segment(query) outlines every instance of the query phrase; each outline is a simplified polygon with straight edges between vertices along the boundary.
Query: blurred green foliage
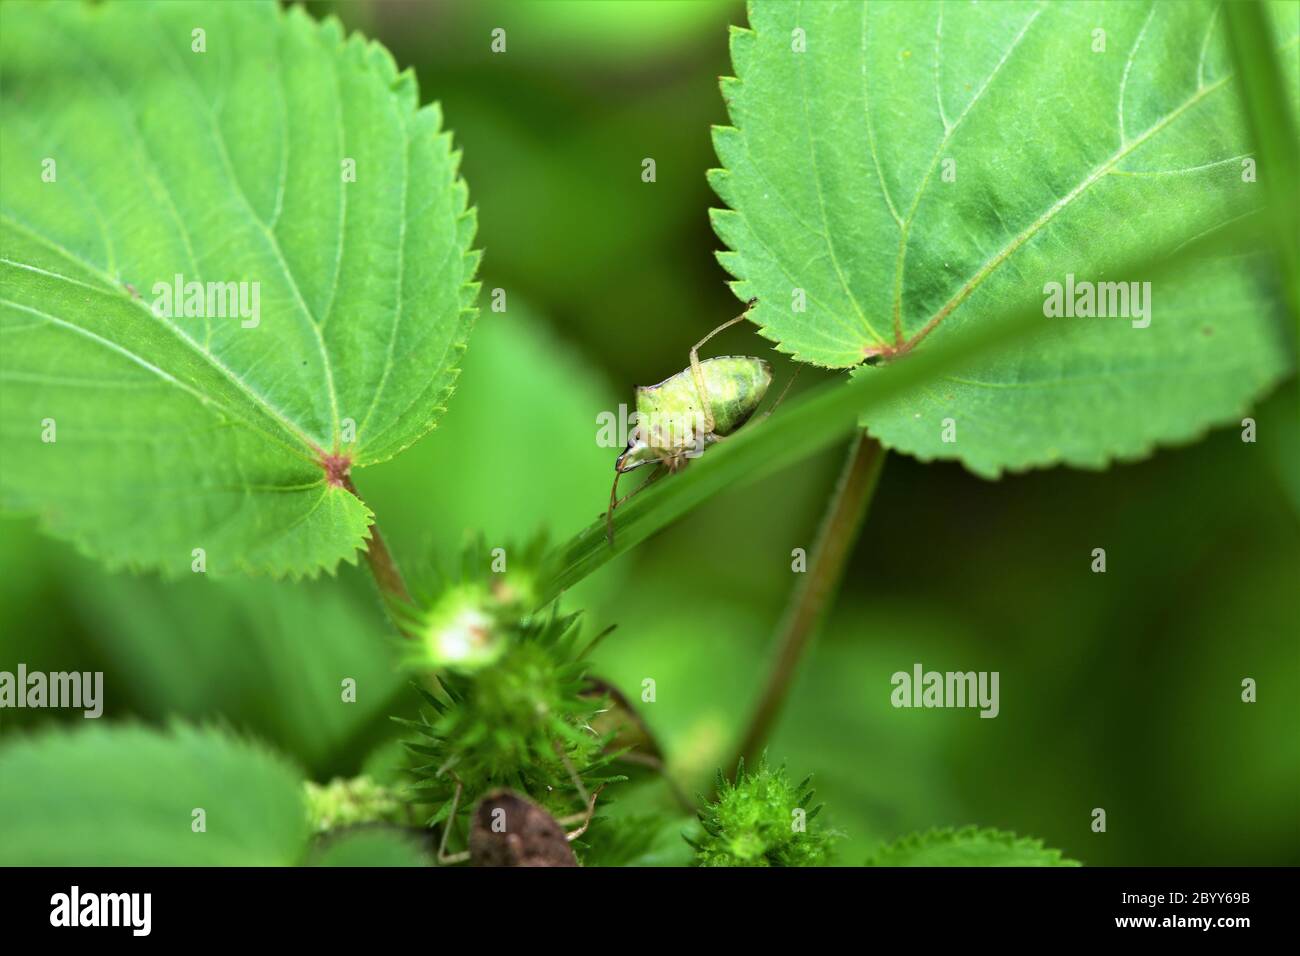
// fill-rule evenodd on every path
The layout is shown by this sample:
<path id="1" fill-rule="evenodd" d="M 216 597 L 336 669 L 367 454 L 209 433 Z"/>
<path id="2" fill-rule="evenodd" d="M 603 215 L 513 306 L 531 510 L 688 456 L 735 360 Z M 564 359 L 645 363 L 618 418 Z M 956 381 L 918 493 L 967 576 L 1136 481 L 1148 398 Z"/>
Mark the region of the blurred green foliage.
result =
<path id="1" fill-rule="evenodd" d="M 305 854 L 309 832 L 298 778 L 292 767 L 261 744 L 205 728 L 176 726 L 159 735 L 139 726 L 98 723 L 73 734 L 57 729 L 9 743 L 0 753 L 0 833 L 5 866 L 76 866 L 189 865 L 238 866 L 295 865 Z"/>
<path id="2" fill-rule="evenodd" d="M 909 831 L 973 824 L 1033 835 L 1085 865 L 1300 864 L 1300 682 L 1295 400 L 1263 403 L 1254 445 L 1227 428 L 1192 446 L 1098 473 L 1054 469 L 984 481 L 952 464 L 926 465 L 891 455 L 833 613 L 803 665 L 769 750 L 773 761 L 815 776 L 823 823 L 843 833 L 836 856 L 850 864 Z M 359 484 L 405 568 L 453 560 L 469 532 L 520 541 L 543 526 L 563 538 L 604 511 L 615 450 L 595 446 L 596 415 L 684 366 L 689 345 L 738 308 L 712 255 L 719 244 L 708 226 L 709 124 L 726 119 L 715 78 L 729 72 L 725 24 L 744 22 L 740 4 L 672 3 L 670 16 L 650 17 L 634 3 L 485 3 L 319 3 L 388 45 L 399 64 L 414 64 L 424 96 L 441 100 L 479 212 L 485 298 L 457 391 L 439 428 L 401 457 L 363 473 Z M 309 585 L 201 580 L 181 585 L 106 573 L 16 521 L 0 524 L 0 668 L 105 670 L 106 723 L 130 716 L 161 726 L 167 717 L 220 718 L 265 740 L 320 781 L 359 772 L 373 744 L 393 735 L 386 714 L 410 713 L 415 701 L 389 666 L 393 638 L 363 568 Z M 774 630 L 793 584 L 791 549 L 810 546 L 841 453 L 836 451 L 714 501 L 564 595 L 565 610 L 586 610 L 585 627 L 619 626 L 594 652 L 595 670 L 631 696 L 688 792 L 702 789 L 733 749 L 760 686 Z M 683 862 L 680 824 L 633 825 L 677 810 L 652 774 L 619 786 L 585 840 L 621 833 L 604 851 L 607 861 Z M 1002 713 L 993 721 L 966 710 L 896 710 L 889 705 L 890 675 L 917 662 L 939 670 L 999 670 Z M 55 722 L 81 727 L 79 713 L 0 711 L 0 740 Z M 771 354 L 757 335 L 737 329 L 718 341 L 721 351 Z M 340 703 L 339 679 L 358 679 L 358 703 Z M 491 54 L 490 30 L 508 29 L 508 53 Z M 640 182 L 641 159 L 656 158 L 658 182 Z M 1092 808 L 1107 808 L 1108 832 L 1090 831 Z M 1089 572 L 1094 547 L 1107 549 L 1107 573 Z M 1244 677 L 1258 681 L 1258 703 L 1240 702 Z M 507 290 L 506 312 L 489 310 L 491 289 Z M 654 702 L 641 700 L 645 679 L 654 680 Z M 775 356 L 778 387 L 790 365 Z"/>

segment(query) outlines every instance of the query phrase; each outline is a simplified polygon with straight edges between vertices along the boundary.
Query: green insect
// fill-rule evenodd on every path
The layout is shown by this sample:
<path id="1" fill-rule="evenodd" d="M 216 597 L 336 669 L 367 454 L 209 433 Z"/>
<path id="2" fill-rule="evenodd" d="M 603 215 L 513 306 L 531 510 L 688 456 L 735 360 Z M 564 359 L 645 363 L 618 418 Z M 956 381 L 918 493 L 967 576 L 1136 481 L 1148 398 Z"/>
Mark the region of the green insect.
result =
<path id="1" fill-rule="evenodd" d="M 746 312 L 714 329 L 690 350 L 690 367 L 655 385 L 636 388 L 636 423 L 627 445 L 615 462 L 615 474 L 606 521 L 608 542 L 613 545 L 613 514 L 618 506 L 664 474 L 677 472 L 692 458 L 701 456 L 706 448 L 735 432 L 752 417 L 771 383 L 771 368 L 765 360 L 748 356 L 724 356 L 700 360 L 697 351 L 714 336 L 746 318 L 756 299 L 747 303 Z M 620 500 L 617 496 L 618 478 L 623 474 L 647 464 L 658 465 L 651 478 Z"/>

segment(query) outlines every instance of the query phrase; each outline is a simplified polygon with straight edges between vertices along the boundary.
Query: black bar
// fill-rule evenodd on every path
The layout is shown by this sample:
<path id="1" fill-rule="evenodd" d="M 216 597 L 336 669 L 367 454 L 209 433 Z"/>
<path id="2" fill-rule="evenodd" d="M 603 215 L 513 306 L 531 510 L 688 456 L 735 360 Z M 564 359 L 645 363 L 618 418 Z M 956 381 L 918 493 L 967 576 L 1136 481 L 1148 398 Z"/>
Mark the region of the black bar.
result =
<path id="1" fill-rule="evenodd" d="M 516 871 L 450 867 L 388 870 L 286 869 L 41 868 L 0 870 L 0 906 L 6 943 L 29 936 L 78 934 L 81 942 L 157 940 L 211 944 L 290 939 L 297 943 L 369 942 L 413 934 L 435 947 L 465 934 L 486 941 L 517 934 L 522 941 L 556 940 L 571 933 L 585 940 L 604 927 L 616 932 L 701 929 L 709 936 L 762 934 L 781 925 L 812 940 L 839 931 L 868 944 L 879 932 L 905 930 L 928 942 L 943 938 L 1061 940 L 1101 936 L 1186 942 L 1200 937 L 1221 944 L 1260 930 L 1273 936 L 1294 927 L 1296 889 L 1295 870 L 1230 868 L 1102 869 L 819 869 L 775 870 L 631 869 Z M 56 894 L 68 895 L 76 885 L 84 907 L 86 894 L 149 893 L 149 935 L 136 936 L 125 910 L 119 927 L 51 926 Z M 1209 928 L 1187 923 L 1209 919 Z"/>

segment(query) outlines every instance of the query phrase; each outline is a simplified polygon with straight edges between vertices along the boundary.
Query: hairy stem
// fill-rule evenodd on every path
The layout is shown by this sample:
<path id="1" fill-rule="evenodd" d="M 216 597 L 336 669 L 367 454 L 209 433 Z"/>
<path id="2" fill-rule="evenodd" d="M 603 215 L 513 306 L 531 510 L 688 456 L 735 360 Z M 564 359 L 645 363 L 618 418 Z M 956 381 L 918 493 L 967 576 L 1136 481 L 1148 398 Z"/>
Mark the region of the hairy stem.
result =
<path id="1" fill-rule="evenodd" d="M 376 522 L 370 526 L 371 539 L 366 554 L 368 564 L 386 605 L 391 601 L 410 603 L 411 597 L 403 578 Z M 343 475 L 341 479 L 342 486 L 364 503 L 349 475 Z"/>
<path id="2" fill-rule="evenodd" d="M 802 656 L 812 639 L 838 587 L 849 555 L 856 541 L 883 466 L 886 450 L 875 440 L 862 431 L 852 444 L 820 527 L 809 567 L 798 587 L 781 625 L 775 654 L 764 690 L 754 711 L 736 757 L 726 766 L 734 766 L 741 756 L 751 765 L 758 757 L 782 707 Z"/>

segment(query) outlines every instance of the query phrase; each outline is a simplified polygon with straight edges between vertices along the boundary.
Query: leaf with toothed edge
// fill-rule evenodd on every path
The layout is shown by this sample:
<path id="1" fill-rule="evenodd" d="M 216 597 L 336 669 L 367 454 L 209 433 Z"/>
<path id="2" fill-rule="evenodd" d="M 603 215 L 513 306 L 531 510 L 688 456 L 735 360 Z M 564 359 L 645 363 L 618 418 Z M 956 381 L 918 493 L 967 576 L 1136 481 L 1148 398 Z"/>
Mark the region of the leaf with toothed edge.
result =
<path id="1" fill-rule="evenodd" d="M 260 743 L 217 728 L 174 723 L 165 730 L 87 719 L 77 730 L 49 729 L 33 735 L 10 736 L 0 748 L 0 866 L 291 866 L 305 861 L 310 833 L 300 770 Z"/>
<path id="2" fill-rule="evenodd" d="M 878 849 L 866 862 L 866 866 L 887 867 L 995 867 L 1002 866 L 1031 867 L 1076 867 L 1080 863 L 1063 857 L 1061 851 L 1045 847 L 1041 840 L 1019 837 L 1013 833 L 970 826 L 959 829 L 937 829 L 909 835 Z"/>
<path id="3" fill-rule="evenodd" d="M 451 393 L 475 313 L 475 216 L 438 106 L 420 107 L 416 80 L 379 45 L 274 3 L 220 4 L 187 3 L 15 4 L 0 8 L 0 136 L 0 422 L 7 451 L 0 475 L 0 507 L 38 514 L 47 530 L 109 564 L 185 574 L 202 547 L 207 571 L 309 576 L 352 561 L 369 536 L 370 512 L 345 486 L 348 471 L 390 459 L 433 428 Z M 176 275 L 202 289 L 202 308 L 167 310 Z"/>
<path id="4" fill-rule="evenodd" d="M 748 29 L 733 29 L 730 52 L 737 77 L 721 82 L 732 126 L 715 128 L 714 143 L 723 166 L 709 180 L 729 209 L 712 210 L 713 225 L 728 249 L 718 255 L 740 300 L 759 298 L 753 319 L 779 349 L 802 361 L 871 376 L 962 327 L 1045 299 L 1047 283 L 1142 281 L 1144 276 L 1114 274 L 1118 264 L 1178 246 L 1257 210 L 1264 194 L 1242 174 L 1252 148 L 1216 3 L 842 3 L 752 2 Z M 1282 321 L 1276 276 L 1261 256 L 1236 254 L 1203 260 L 1152 286 L 1149 318 L 1055 318 L 1070 330 L 1049 346 L 1023 348 L 909 394 L 865 416 L 862 423 L 887 446 L 923 458 L 956 458 L 982 476 L 1055 464 L 1094 467 L 1145 456 L 1157 445 L 1193 440 L 1213 425 L 1234 421 L 1289 372 L 1294 362 Z M 1300 99 L 1296 50 L 1297 3 L 1289 0 L 1268 7 L 1292 109 Z"/>

